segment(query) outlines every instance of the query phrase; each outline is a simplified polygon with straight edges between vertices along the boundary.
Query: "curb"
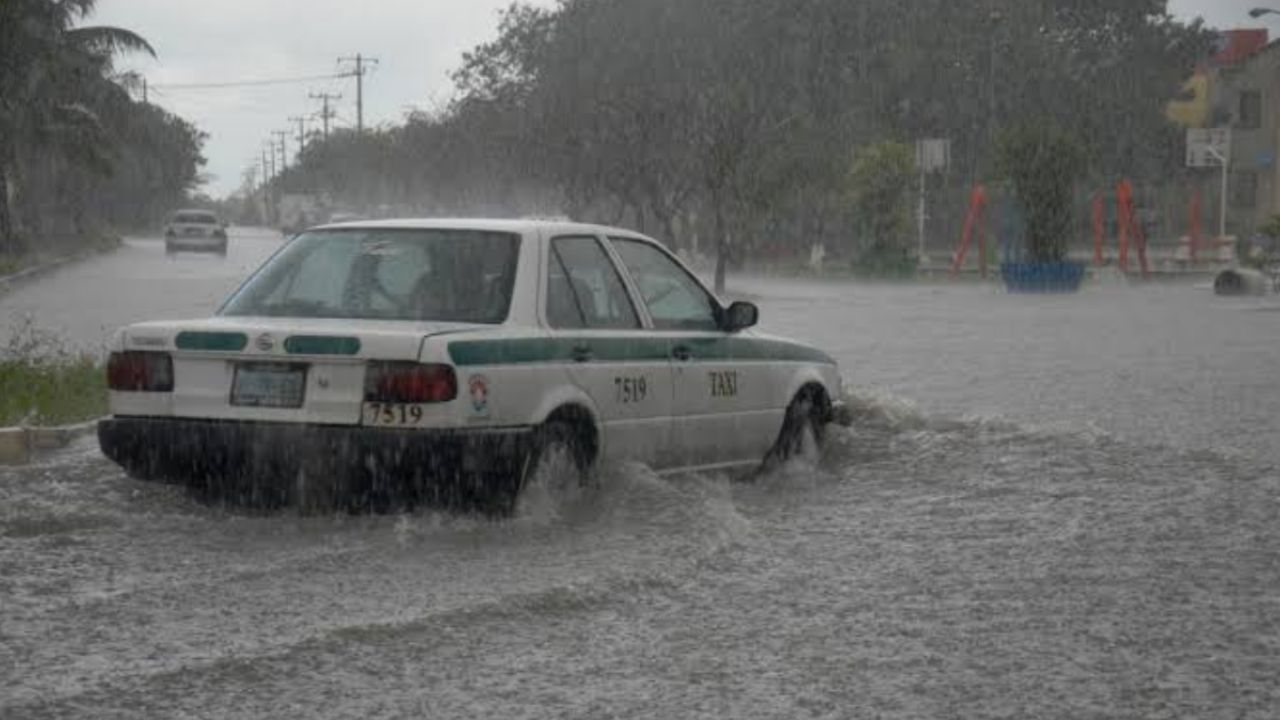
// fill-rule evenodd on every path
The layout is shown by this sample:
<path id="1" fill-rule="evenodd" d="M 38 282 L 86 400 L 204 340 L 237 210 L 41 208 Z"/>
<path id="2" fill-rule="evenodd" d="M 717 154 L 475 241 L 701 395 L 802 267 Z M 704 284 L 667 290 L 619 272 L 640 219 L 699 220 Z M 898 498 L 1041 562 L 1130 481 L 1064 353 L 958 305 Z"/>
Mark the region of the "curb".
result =
<path id="1" fill-rule="evenodd" d="M 15 466 L 28 464 L 38 454 L 64 448 L 76 440 L 95 433 L 99 420 L 70 425 L 53 427 L 14 427 L 0 428 L 0 466 Z"/>
<path id="2" fill-rule="evenodd" d="M 114 246 L 109 248 L 99 249 L 86 249 L 33 266 L 9 275 L 0 276 L 0 295 L 27 281 L 33 280 L 69 264 L 102 254 L 107 254 L 115 251 L 119 248 Z"/>

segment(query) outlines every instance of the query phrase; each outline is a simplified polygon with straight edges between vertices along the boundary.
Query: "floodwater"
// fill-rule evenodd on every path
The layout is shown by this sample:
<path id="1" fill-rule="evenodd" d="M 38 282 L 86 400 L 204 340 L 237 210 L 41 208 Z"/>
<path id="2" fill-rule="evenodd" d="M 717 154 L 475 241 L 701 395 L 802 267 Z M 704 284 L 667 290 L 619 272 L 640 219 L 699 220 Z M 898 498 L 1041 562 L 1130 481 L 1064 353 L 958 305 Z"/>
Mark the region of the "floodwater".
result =
<path id="1" fill-rule="evenodd" d="M 739 279 L 730 287 L 759 301 L 766 327 L 831 349 L 843 365 L 858 423 L 832 436 L 826 450 L 748 485 L 714 475 L 660 478 L 639 465 L 603 468 L 600 489 L 574 499 L 535 493 L 516 519 L 499 522 L 429 512 L 381 517 L 254 516 L 200 505 L 178 490 L 130 481 L 86 441 L 31 468 L 0 470 L 0 718 L 268 717 L 751 718 L 1274 718 L 1280 705 L 1280 301 L 1224 300 L 1193 284 L 1138 286 L 1099 280 L 1077 297 L 1019 299 L 980 284 L 901 286 Z M 0 317 L 26 308 L 90 346 L 115 322 L 206 313 L 278 239 L 234 237 L 232 258 L 164 258 L 157 243 L 135 240 L 121 253 L 73 268 L 0 299 Z"/>

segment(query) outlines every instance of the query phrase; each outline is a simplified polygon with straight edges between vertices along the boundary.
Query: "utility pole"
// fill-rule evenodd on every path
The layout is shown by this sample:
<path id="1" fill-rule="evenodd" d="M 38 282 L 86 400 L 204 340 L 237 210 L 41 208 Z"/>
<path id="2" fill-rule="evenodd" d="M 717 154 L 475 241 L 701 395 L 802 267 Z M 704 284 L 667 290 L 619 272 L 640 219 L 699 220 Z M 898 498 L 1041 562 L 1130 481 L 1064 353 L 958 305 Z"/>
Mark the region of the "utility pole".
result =
<path id="1" fill-rule="evenodd" d="M 142 98 L 143 104 L 149 104 L 149 100 L 148 83 L 147 79 L 144 75 L 142 78 Z"/>
<path id="2" fill-rule="evenodd" d="M 287 152 L 286 139 L 289 135 L 289 131 L 272 131 L 272 135 L 276 137 L 279 141 L 280 157 L 281 162 L 280 169 L 281 174 L 287 171 L 288 167 L 287 162 Z"/>
<path id="3" fill-rule="evenodd" d="M 306 118 L 299 116 L 293 116 L 288 119 L 292 122 L 296 122 L 298 126 L 298 132 L 296 136 L 298 142 L 297 163 L 301 164 L 303 153 L 305 149 L 305 126 Z"/>
<path id="4" fill-rule="evenodd" d="M 271 225 L 273 216 L 270 188 L 274 173 L 274 150 L 271 154 L 271 158 L 269 159 L 265 146 L 262 150 L 262 161 L 264 181 L 262 186 L 263 200 L 264 222 Z"/>
<path id="5" fill-rule="evenodd" d="M 268 164 L 268 177 L 273 180 L 276 175 L 276 165 L 275 146 L 273 141 L 269 140 L 265 144 L 263 151 Z"/>
<path id="6" fill-rule="evenodd" d="M 356 77 L 357 85 L 357 132 L 363 134 L 363 79 L 368 70 L 369 65 L 377 65 L 379 61 L 375 58 L 364 57 L 361 53 L 351 57 L 340 58 L 338 62 L 354 62 L 354 69 L 351 74 Z"/>
<path id="7" fill-rule="evenodd" d="M 323 127 L 323 137 L 327 140 L 329 136 L 331 119 L 336 115 L 335 111 L 331 109 L 330 101 L 335 100 L 341 100 L 342 94 L 314 93 L 310 93 L 308 98 L 322 100 L 322 108 L 320 115 Z"/>

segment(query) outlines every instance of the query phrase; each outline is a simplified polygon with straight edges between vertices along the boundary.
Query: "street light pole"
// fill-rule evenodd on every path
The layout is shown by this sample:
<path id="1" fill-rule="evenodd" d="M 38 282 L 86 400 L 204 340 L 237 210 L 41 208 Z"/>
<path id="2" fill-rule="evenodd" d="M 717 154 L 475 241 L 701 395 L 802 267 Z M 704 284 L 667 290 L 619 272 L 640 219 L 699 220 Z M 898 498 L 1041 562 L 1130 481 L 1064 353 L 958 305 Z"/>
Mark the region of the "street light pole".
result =
<path id="1" fill-rule="evenodd" d="M 1226 238 L 1228 201 L 1230 158 L 1230 149 L 1224 156 L 1211 147 L 1207 150 L 1222 166 L 1220 199 L 1219 226 L 1220 230 L 1219 239 Z"/>

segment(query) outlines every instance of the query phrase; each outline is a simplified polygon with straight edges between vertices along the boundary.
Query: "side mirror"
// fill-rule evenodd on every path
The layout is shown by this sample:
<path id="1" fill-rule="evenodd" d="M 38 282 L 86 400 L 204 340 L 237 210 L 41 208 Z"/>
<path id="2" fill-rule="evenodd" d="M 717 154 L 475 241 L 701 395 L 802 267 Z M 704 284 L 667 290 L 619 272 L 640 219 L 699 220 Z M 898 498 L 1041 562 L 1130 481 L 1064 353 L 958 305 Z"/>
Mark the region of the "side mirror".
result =
<path id="1" fill-rule="evenodd" d="M 759 315 L 758 307 L 751 302 L 735 301 L 725 311 L 723 315 L 723 322 L 724 330 L 728 332 L 736 332 L 753 327 L 758 323 Z"/>

